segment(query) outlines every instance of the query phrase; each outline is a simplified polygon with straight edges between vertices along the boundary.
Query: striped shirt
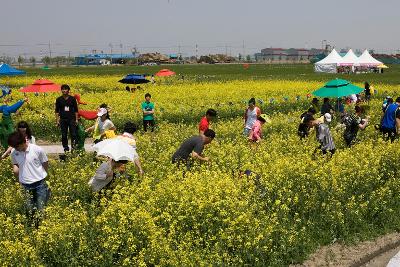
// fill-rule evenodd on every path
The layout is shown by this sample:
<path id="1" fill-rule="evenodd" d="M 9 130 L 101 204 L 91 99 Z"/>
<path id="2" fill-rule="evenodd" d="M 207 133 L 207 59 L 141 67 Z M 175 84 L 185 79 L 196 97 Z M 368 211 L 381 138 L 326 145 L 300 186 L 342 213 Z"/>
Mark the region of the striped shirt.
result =
<path id="1" fill-rule="evenodd" d="M 336 148 L 331 134 L 328 126 L 324 123 L 321 123 L 317 125 L 316 130 L 316 136 L 317 140 L 321 145 L 321 149 L 325 151 L 330 151 Z"/>

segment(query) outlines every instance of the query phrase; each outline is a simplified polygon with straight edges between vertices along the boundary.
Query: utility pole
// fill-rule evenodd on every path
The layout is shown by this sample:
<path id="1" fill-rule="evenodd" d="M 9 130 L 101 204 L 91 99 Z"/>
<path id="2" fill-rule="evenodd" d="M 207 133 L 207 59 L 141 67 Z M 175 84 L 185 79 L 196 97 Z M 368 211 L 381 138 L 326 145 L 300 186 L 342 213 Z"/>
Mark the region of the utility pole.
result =
<path id="1" fill-rule="evenodd" d="M 110 51 L 110 63 L 112 66 L 112 50 L 113 46 L 112 43 L 109 43 Z"/>
<path id="2" fill-rule="evenodd" d="M 196 59 L 198 59 L 198 46 L 196 43 L 195 47 L 195 51 Z"/>
<path id="3" fill-rule="evenodd" d="M 49 54 L 50 60 L 52 56 L 51 45 L 49 40 L 48 45 L 49 50 Z"/>
<path id="4" fill-rule="evenodd" d="M 243 40 L 242 46 L 243 60 L 245 60 L 245 41 Z"/>

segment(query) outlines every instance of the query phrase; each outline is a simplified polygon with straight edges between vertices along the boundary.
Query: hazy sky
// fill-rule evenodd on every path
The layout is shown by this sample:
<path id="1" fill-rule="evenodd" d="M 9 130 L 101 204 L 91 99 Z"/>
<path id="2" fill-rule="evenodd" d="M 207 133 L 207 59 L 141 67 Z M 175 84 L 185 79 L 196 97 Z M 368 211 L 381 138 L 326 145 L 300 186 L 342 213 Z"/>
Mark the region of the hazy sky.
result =
<path id="1" fill-rule="evenodd" d="M 243 52 L 243 42 L 245 54 L 257 52 L 266 47 L 320 48 L 323 39 L 337 48 L 352 47 L 362 49 L 366 48 L 384 52 L 394 52 L 400 48 L 400 19 L 399 14 L 400 0 L 339 0 L 335 1 L 313 0 L 250 0 L 244 1 L 234 0 L 102 0 L 0 0 L 2 26 L 0 26 L 0 55 L 7 54 L 14 55 L 39 56 L 48 54 L 48 41 L 54 54 L 68 55 L 69 51 L 73 55 L 93 50 L 110 52 L 112 43 L 113 52 L 119 52 L 127 53 L 136 45 L 140 52 L 155 51 L 166 53 L 175 53 L 180 52 L 187 56 L 196 54 L 195 46 L 198 45 L 198 54 L 213 53 L 228 53 L 235 55 Z"/>

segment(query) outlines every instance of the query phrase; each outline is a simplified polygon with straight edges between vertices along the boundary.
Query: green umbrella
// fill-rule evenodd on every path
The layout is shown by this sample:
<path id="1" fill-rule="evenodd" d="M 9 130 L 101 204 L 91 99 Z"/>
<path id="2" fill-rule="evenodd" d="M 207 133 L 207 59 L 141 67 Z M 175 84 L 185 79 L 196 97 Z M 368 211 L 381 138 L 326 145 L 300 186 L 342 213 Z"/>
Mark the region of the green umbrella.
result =
<path id="1" fill-rule="evenodd" d="M 357 94 L 363 91 L 364 89 L 360 87 L 351 84 L 347 81 L 342 79 L 335 79 L 326 83 L 325 86 L 313 92 L 313 95 L 320 97 L 337 97 L 348 96 L 352 94 Z"/>

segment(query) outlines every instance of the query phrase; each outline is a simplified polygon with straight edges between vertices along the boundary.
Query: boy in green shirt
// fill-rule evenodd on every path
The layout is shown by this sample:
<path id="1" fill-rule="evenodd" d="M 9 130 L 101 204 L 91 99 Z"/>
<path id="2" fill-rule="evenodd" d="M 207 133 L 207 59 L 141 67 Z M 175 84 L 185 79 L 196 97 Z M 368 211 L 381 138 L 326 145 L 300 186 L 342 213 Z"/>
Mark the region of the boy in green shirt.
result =
<path id="1" fill-rule="evenodd" d="M 154 120 L 154 109 L 155 107 L 153 102 L 150 102 L 151 98 L 151 94 L 147 93 L 145 95 L 145 102 L 142 103 L 141 106 L 143 113 L 143 122 L 144 130 L 146 133 L 149 126 L 151 127 L 151 132 L 154 132 L 155 121 Z"/>

